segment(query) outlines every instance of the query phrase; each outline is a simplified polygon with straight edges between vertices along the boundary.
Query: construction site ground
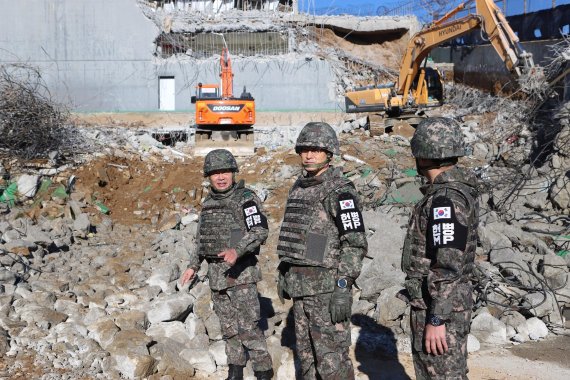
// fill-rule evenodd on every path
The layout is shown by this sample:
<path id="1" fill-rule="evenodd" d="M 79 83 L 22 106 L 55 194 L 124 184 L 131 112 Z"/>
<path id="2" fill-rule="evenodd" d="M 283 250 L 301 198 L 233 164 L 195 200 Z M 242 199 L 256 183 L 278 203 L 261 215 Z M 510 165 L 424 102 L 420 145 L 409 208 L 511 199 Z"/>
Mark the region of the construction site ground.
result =
<path id="1" fill-rule="evenodd" d="M 151 224 L 154 217 L 164 221 L 168 218 L 167 210 L 171 210 L 173 204 L 178 205 L 184 210 L 199 210 L 204 180 L 201 171 L 204 158 L 192 157 L 172 163 L 157 160 L 141 160 L 137 157 L 127 158 L 103 156 L 89 162 L 73 172 L 77 179 L 77 190 L 85 193 L 88 199 L 94 196 L 111 210 L 110 214 L 115 225 L 138 226 L 150 234 L 157 232 Z M 470 379 L 516 379 L 559 379 L 570 378 L 570 336 L 551 335 L 543 341 L 496 347 L 484 347 L 469 356 Z M 282 216 L 289 187 L 294 180 L 293 176 L 276 187 L 272 176 L 284 165 L 299 167 L 299 158 L 291 147 L 269 152 L 261 147 L 253 157 L 238 159 L 241 169 L 238 177 L 250 184 L 261 183 L 271 188 L 271 195 L 264 204 L 271 226 L 277 226 Z M 415 379 L 411 355 L 401 353 L 396 357 L 381 351 L 361 352 L 354 353 L 354 344 L 351 352 L 358 378 L 381 379 Z M 155 113 L 149 114 L 123 113 L 119 114 L 79 114 L 73 115 L 82 121 L 77 124 L 145 129 L 187 124 L 193 115 L 186 113 Z M 309 120 L 320 120 L 335 123 L 342 119 L 342 113 L 259 113 L 258 120 L 262 125 L 273 126 L 302 124 Z M 390 164 L 382 150 L 372 150 L 360 149 L 353 141 L 360 139 L 364 142 L 369 137 L 353 133 L 350 137 L 352 142 L 348 145 L 346 137 L 341 137 L 342 152 L 356 156 L 376 169 L 386 168 Z M 34 368 L 33 358 L 20 358 L 23 367 L 20 375 L 12 378 L 23 379 L 39 370 Z M 397 160 L 398 167 L 414 168 L 413 157 L 400 155 Z M 267 255 L 271 254 L 269 247 L 276 241 L 276 232 L 274 227 L 264 251 Z M 273 260 L 261 260 L 265 272 L 272 269 Z M 0 361 L 0 374 L 6 362 L 15 359 L 3 357 Z M 129 245 L 129 236 L 125 236 L 124 246 Z M 274 279 L 266 277 L 264 281 L 270 282 Z"/>

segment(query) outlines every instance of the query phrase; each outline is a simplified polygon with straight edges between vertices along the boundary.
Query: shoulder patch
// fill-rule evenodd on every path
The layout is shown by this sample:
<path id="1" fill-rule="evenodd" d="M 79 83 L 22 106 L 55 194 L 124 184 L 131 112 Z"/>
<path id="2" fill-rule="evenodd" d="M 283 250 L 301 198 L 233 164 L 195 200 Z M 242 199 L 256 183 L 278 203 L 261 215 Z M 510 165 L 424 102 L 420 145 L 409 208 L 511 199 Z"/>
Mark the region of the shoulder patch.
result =
<path id="1" fill-rule="evenodd" d="M 337 214 L 335 222 L 339 231 L 339 235 L 343 235 L 350 232 L 365 232 L 365 230 L 362 215 L 358 207 L 357 201 L 354 196 L 354 195 L 348 192 L 339 193 L 337 200 Z"/>
<path id="2" fill-rule="evenodd" d="M 244 215 L 245 224 L 248 232 L 252 228 L 258 226 L 268 229 L 268 223 L 266 218 L 261 212 L 258 205 L 254 201 L 249 201 L 245 202 L 242 206 L 242 210 Z"/>
<path id="3" fill-rule="evenodd" d="M 427 238 L 428 253 L 435 254 L 436 249 L 441 248 L 455 248 L 461 250 L 466 249 L 468 228 L 458 221 L 453 203 L 449 198 L 441 196 L 435 198 L 432 203 L 429 215 L 426 234 Z"/>

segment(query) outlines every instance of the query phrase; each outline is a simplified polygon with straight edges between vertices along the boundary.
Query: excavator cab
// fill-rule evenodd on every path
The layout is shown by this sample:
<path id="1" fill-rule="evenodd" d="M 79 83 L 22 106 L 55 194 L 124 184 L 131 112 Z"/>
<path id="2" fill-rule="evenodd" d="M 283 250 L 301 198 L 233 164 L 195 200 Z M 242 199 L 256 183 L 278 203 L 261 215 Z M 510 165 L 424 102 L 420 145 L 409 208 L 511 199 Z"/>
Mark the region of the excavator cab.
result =
<path id="1" fill-rule="evenodd" d="M 411 89 L 412 88 L 413 98 L 416 102 L 416 105 L 422 107 L 432 107 L 441 106 L 443 103 L 443 88 L 442 77 L 440 73 L 437 69 L 429 67 L 423 67 L 418 74 L 412 83 Z"/>
<path id="2" fill-rule="evenodd" d="M 191 96 L 191 104 L 195 104 L 197 100 L 212 99 L 221 99 L 220 90 L 220 86 L 216 84 L 205 84 L 199 83 L 196 87 L 196 96 Z"/>

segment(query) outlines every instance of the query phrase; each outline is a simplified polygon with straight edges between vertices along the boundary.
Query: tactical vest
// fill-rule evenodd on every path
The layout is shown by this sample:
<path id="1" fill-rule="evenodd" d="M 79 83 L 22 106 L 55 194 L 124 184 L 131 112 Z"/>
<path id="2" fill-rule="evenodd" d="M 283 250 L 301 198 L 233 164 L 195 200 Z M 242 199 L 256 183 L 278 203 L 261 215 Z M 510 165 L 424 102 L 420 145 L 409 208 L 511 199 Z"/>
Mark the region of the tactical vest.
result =
<path id="1" fill-rule="evenodd" d="M 199 228 L 198 255 L 201 257 L 218 259 L 218 254 L 225 249 L 234 247 L 246 233 L 246 229 L 242 219 L 239 201 L 242 197 L 246 189 L 237 187 L 231 195 L 226 198 L 221 199 L 207 198 L 203 205 L 202 211 L 200 215 Z"/>
<path id="2" fill-rule="evenodd" d="M 337 227 L 332 217 L 325 208 L 323 203 L 328 195 L 351 183 L 349 180 L 339 176 L 330 178 L 317 185 L 304 188 L 299 185 L 298 180 L 294 185 L 289 195 L 278 241 L 277 252 L 280 257 L 288 257 L 303 265 L 318 266 L 328 268 L 334 268 L 338 267 L 340 251 L 340 241 Z M 326 219 L 321 218 L 326 214 Z"/>
<path id="3" fill-rule="evenodd" d="M 432 201 L 436 192 L 443 189 L 447 189 L 458 192 L 467 203 L 469 212 L 469 218 L 467 222 L 468 231 L 467 244 L 465 250 L 466 254 L 475 254 L 477 242 L 478 218 L 476 207 L 477 201 L 472 195 L 469 187 L 463 184 L 455 182 L 439 184 L 432 185 L 431 189 L 424 197 L 421 202 L 416 205 L 409 223 L 403 249 L 401 267 L 407 276 L 405 286 L 412 300 L 420 300 L 419 304 L 412 304 L 418 307 L 425 307 L 422 300 L 426 294 L 425 283 L 425 279 L 428 275 L 431 264 L 431 260 L 428 256 L 426 249 L 427 244 L 425 232 L 422 228 L 421 221 L 421 216 L 422 212 Z M 464 275 L 469 275 L 474 268 L 470 265 L 464 269 Z"/>

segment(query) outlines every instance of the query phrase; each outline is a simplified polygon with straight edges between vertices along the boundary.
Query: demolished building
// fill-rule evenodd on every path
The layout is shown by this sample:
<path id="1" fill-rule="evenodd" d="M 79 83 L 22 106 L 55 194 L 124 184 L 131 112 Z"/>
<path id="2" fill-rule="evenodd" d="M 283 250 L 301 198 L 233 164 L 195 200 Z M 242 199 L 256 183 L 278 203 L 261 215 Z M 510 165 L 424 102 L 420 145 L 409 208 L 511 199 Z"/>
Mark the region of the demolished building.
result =
<path id="1" fill-rule="evenodd" d="M 351 16 L 317 17 L 297 13 L 294 1 L 142 1 L 128 0 L 82 1 L 28 0 L 4 3 L 0 28 L 0 64 L 24 62 L 38 66 L 54 96 L 77 112 L 174 111 L 187 111 L 191 109 L 190 99 L 198 82 L 212 83 L 217 81 L 218 57 L 225 43 L 233 56 L 236 89 L 246 86 L 256 97 L 259 110 L 285 111 L 290 110 L 339 110 L 345 88 L 354 84 L 346 73 L 357 66 L 368 72 L 372 68 L 363 59 L 346 54 L 339 58 L 327 53 L 327 48 L 335 51 L 335 47 L 321 48 L 318 39 L 332 32 L 332 37 L 344 41 L 368 41 L 377 43 L 396 41 L 418 29 L 417 20 L 412 17 L 397 18 L 387 17 L 356 18 Z M 21 23 L 21 16 L 26 14 L 27 22 Z"/>

